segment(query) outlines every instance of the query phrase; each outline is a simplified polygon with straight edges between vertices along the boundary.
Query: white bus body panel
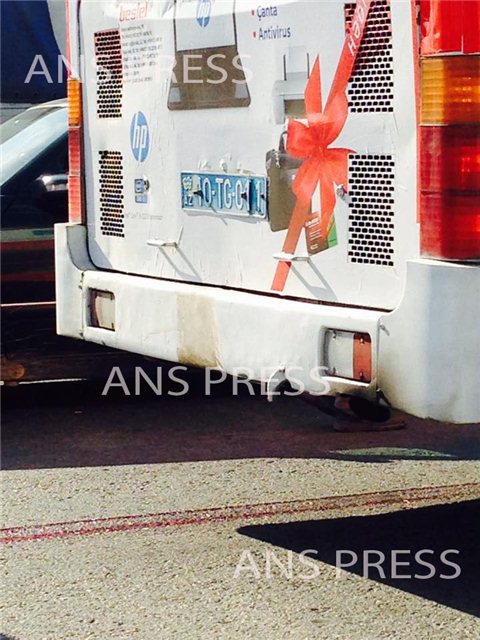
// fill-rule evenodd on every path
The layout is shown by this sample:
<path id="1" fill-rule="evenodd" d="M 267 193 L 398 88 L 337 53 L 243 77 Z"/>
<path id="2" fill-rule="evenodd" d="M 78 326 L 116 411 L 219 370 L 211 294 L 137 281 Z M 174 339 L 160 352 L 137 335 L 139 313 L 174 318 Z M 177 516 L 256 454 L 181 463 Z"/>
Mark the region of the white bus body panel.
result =
<path id="1" fill-rule="evenodd" d="M 80 4 L 80 46 L 85 59 L 83 83 L 86 199 L 89 251 L 93 262 L 99 269 L 270 293 L 277 262 L 273 255 L 280 254 L 287 230 L 272 231 L 268 219 L 182 209 L 181 172 L 194 172 L 267 177 L 266 153 L 278 149 L 280 137 L 287 127 L 284 102 L 296 81 L 296 99 L 302 99 L 308 75 L 318 54 L 320 58 L 323 103 L 327 98 L 345 37 L 346 21 L 345 12 L 352 2 L 281 0 L 274 5 L 274 16 L 260 18 L 258 6 L 245 0 L 211 0 L 211 10 L 219 14 L 205 27 L 199 26 L 194 9 L 198 0 L 182 0 L 182 10 L 176 23 L 177 45 L 174 36 L 175 3 L 170 0 L 132 4 L 108 0 Z M 358 90 L 342 133 L 331 146 L 355 150 L 350 162 L 360 162 L 360 174 L 350 169 L 351 196 L 368 197 L 370 229 L 352 228 L 360 213 L 338 196 L 335 215 L 338 244 L 293 265 L 283 293 L 292 297 L 392 310 L 400 302 L 406 276 L 406 260 L 419 256 L 419 238 L 416 206 L 416 140 L 415 61 L 410 2 L 376 0 L 383 13 L 374 17 L 391 47 L 383 52 L 375 70 L 372 59 L 363 69 Z M 171 110 L 168 104 L 175 48 L 199 46 L 203 39 L 214 55 L 221 44 L 231 44 L 234 11 L 236 48 L 245 66 L 250 105 L 230 108 Z M 95 37 L 108 37 L 109 30 L 120 33 L 114 53 L 123 63 L 122 99 L 114 117 L 106 117 L 106 97 L 98 99 L 98 73 L 92 62 L 96 52 Z M 119 189 L 122 195 L 122 238 L 102 228 L 102 199 L 111 197 L 102 188 L 101 152 L 118 153 Z M 131 125 L 139 111 L 145 116 L 149 134 L 148 155 L 143 161 L 135 159 L 131 146 Z M 152 48 L 150 65 L 134 70 L 134 46 Z M 149 180 L 148 202 L 135 202 L 135 179 Z M 261 30 L 279 26 L 290 37 L 260 38 Z M 139 18 L 125 20 L 125 8 L 138 6 L 145 10 Z M 365 32 L 366 46 L 375 47 L 374 32 Z M 302 234 L 296 254 L 306 255 L 305 238 Z M 159 242 L 178 243 L 177 247 L 150 246 Z M 363 231 L 365 237 L 352 240 L 353 232 Z M 313 210 L 319 208 L 319 194 L 314 195 Z M 276 216 L 270 197 L 270 217 Z"/>

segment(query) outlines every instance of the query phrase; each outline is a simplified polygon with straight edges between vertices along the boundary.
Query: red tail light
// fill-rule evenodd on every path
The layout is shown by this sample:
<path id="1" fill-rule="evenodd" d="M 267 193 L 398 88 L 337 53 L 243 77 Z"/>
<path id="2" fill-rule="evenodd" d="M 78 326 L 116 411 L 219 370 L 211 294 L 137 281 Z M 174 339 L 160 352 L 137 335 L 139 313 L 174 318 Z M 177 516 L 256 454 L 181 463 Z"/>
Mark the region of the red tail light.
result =
<path id="1" fill-rule="evenodd" d="M 423 36 L 422 51 L 420 153 L 420 198 L 421 254 L 427 257 L 450 260 L 480 260 L 480 83 L 479 78 L 480 56 L 471 53 L 472 49 L 479 50 L 478 25 L 478 5 L 474 2 L 459 0 L 421 0 Z M 451 55 L 438 55 L 447 52 Z"/>
<path id="2" fill-rule="evenodd" d="M 445 52 L 461 52 L 466 54 L 478 52 L 480 47 L 480 5 L 477 0 L 420 0 L 422 29 L 422 44 L 421 51 L 422 55 L 428 55 Z"/>
<path id="3" fill-rule="evenodd" d="M 428 257 L 463 260 L 480 259 L 480 126 L 421 127 L 421 196 L 420 200 L 421 212 L 421 253 Z"/>

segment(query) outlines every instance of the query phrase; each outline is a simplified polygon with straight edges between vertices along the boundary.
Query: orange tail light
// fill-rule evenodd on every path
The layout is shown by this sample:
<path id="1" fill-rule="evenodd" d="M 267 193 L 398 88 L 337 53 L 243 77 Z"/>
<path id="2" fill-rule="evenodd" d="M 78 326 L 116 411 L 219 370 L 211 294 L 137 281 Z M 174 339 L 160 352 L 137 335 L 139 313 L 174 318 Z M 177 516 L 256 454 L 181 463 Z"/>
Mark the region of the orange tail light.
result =
<path id="1" fill-rule="evenodd" d="M 78 78 L 69 77 L 68 82 L 68 103 L 69 125 L 69 222 L 84 223 L 83 193 L 82 156 L 82 111 L 81 82 Z"/>

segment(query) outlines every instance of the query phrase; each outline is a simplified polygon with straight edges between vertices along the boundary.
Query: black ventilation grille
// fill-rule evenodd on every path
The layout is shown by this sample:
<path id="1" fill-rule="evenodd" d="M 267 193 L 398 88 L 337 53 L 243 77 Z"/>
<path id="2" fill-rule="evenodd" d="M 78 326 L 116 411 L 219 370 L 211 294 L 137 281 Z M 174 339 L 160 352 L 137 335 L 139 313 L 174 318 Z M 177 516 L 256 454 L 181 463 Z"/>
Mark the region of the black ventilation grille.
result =
<path id="1" fill-rule="evenodd" d="M 116 29 L 112 29 L 95 33 L 95 50 L 97 70 L 97 115 L 101 118 L 118 118 L 122 116 L 123 71 L 122 64 L 122 54 L 120 32 Z"/>
<path id="2" fill-rule="evenodd" d="M 347 93 L 350 111 L 359 113 L 368 112 L 392 112 L 394 95 L 391 16 L 389 0 L 374 0 L 370 9 L 362 41 L 351 77 Z M 345 21 L 347 30 L 351 23 L 355 9 L 355 3 L 347 3 L 345 7 Z"/>
<path id="3" fill-rule="evenodd" d="M 123 182 L 123 157 L 120 151 L 99 151 L 100 210 L 101 233 L 105 236 L 111 236 L 124 237 L 124 205 Z"/>
<path id="4" fill-rule="evenodd" d="M 394 244 L 395 236 L 394 213 L 394 196 L 395 164 L 392 155 L 358 155 L 349 157 L 349 245 L 348 249 L 349 262 L 365 264 L 371 264 L 390 267 L 394 266 Z"/>

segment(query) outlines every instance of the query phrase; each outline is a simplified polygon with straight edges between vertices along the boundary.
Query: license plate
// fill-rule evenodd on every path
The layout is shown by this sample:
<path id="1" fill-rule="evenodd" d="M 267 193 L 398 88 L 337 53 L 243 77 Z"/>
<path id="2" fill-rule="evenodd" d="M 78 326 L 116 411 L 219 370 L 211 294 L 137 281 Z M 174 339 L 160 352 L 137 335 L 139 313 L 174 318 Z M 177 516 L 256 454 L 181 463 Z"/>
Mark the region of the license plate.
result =
<path id="1" fill-rule="evenodd" d="M 267 181 L 265 176 L 254 176 L 202 173 L 182 172 L 181 178 L 182 208 L 186 210 L 249 217 L 266 218 L 268 209 L 267 204 Z"/>

